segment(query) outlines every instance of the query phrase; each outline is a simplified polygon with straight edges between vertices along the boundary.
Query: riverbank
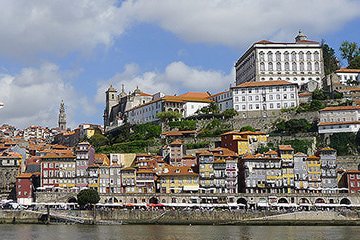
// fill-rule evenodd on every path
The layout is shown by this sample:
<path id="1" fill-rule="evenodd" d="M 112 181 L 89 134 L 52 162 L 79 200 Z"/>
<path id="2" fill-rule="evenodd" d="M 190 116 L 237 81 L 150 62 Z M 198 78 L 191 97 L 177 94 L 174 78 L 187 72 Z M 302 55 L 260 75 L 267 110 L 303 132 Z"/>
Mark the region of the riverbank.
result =
<path id="1" fill-rule="evenodd" d="M 352 225 L 356 226 L 360 225 L 360 212 L 352 211 L 305 211 L 285 213 L 266 211 L 253 211 L 255 212 L 237 210 L 231 211 L 201 211 L 169 210 L 128 210 L 117 209 L 115 210 L 101 210 L 91 211 L 69 210 L 51 210 L 49 220 L 46 211 L 14 210 L 0 210 L 0 223 L 13 224 L 21 223 L 36 224 L 93 224 L 104 225 L 127 224 L 134 224 L 195 225 Z"/>

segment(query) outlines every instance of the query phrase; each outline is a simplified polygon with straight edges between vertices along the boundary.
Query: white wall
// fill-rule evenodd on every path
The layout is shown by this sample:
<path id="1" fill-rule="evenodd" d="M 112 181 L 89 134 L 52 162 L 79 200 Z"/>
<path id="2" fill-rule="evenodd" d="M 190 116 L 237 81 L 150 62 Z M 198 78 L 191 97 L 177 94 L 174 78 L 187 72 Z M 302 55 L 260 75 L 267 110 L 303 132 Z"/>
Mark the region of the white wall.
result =
<path id="1" fill-rule="evenodd" d="M 200 109 L 209 105 L 209 103 L 199 102 L 186 102 L 184 106 L 185 110 L 185 116 L 183 117 L 188 117 L 196 114 L 195 113 L 195 112 Z"/>

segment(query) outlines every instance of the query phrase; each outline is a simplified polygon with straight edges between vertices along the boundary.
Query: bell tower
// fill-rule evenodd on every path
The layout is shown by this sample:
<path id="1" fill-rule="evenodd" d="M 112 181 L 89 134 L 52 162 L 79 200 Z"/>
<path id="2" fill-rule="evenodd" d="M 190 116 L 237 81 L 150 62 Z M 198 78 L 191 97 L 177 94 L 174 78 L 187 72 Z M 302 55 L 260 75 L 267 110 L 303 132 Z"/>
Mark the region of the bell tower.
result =
<path id="1" fill-rule="evenodd" d="M 112 107 L 118 104 L 117 90 L 111 85 L 110 86 L 106 92 L 106 104 L 104 112 L 104 127 L 109 126 L 111 121 L 110 117 L 110 113 L 112 109 Z"/>
<path id="2" fill-rule="evenodd" d="M 66 116 L 64 103 L 63 99 L 60 104 L 59 114 L 58 121 L 58 126 L 61 131 L 66 131 Z"/>

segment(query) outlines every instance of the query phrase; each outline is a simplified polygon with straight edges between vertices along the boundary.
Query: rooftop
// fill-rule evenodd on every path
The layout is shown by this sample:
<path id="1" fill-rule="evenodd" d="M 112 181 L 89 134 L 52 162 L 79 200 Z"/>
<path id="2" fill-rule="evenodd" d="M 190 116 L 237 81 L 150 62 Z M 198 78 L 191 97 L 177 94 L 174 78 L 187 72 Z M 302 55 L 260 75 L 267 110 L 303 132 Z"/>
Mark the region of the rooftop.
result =
<path id="1" fill-rule="evenodd" d="M 294 85 L 298 85 L 296 83 L 292 83 L 284 80 L 276 80 L 272 81 L 268 81 L 252 82 L 247 82 L 243 83 L 231 88 L 240 88 L 257 87 L 274 86 Z"/>

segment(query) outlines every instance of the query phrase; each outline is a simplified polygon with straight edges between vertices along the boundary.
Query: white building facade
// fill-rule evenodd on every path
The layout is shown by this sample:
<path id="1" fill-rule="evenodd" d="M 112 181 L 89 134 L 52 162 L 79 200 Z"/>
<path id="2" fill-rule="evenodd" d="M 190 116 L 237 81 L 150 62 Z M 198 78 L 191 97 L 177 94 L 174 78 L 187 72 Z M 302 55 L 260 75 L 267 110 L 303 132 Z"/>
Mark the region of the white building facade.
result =
<path id="1" fill-rule="evenodd" d="M 299 34 L 295 39 L 295 43 L 278 43 L 265 40 L 254 43 L 236 63 L 235 65 L 236 73 L 236 84 L 238 85 L 245 82 L 256 81 L 264 81 L 285 80 L 293 83 L 297 83 L 300 86 L 312 81 L 316 81 L 321 88 L 321 81 L 324 76 L 323 55 L 321 45 L 319 42 L 309 41 L 305 35 L 299 32 Z"/>
<path id="2" fill-rule="evenodd" d="M 360 69 L 353 69 L 341 68 L 335 72 L 338 77 L 339 75 L 339 80 L 341 84 L 348 85 L 349 85 L 352 83 L 359 83 L 360 81 Z"/>
<path id="3" fill-rule="evenodd" d="M 194 93 L 187 93 L 182 95 L 176 96 L 165 96 L 154 100 L 131 109 L 125 112 L 127 119 L 128 123 L 133 124 L 140 124 L 149 122 L 153 122 L 159 120 L 156 115 L 160 112 L 170 111 L 174 111 L 180 113 L 184 117 L 188 117 L 196 114 L 197 111 L 204 107 L 208 106 L 213 100 L 208 99 L 209 94 L 201 94 L 201 97 L 195 97 L 198 96 Z"/>
<path id="4" fill-rule="evenodd" d="M 240 113 L 242 113 L 244 117 L 250 117 L 261 116 L 266 117 L 270 113 L 274 111 L 279 111 L 282 109 L 292 108 L 297 107 L 299 103 L 298 96 L 298 91 L 297 84 L 281 80 L 276 81 L 252 82 L 243 83 L 231 88 L 233 99 L 233 103 L 234 109 Z"/>
<path id="5" fill-rule="evenodd" d="M 221 112 L 222 112 L 228 109 L 233 109 L 233 98 L 232 91 L 230 90 L 227 91 L 218 93 L 211 96 L 210 99 L 214 101 L 217 105 L 220 111 Z"/>
<path id="6" fill-rule="evenodd" d="M 320 111 L 320 121 L 318 125 L 318 130 L 320 134 L 328 134 L 344 132 L 352 132 L 356 133 L 360 128 L 360 106 L 339 106 L 337 107 L 326 107 Z"/>

